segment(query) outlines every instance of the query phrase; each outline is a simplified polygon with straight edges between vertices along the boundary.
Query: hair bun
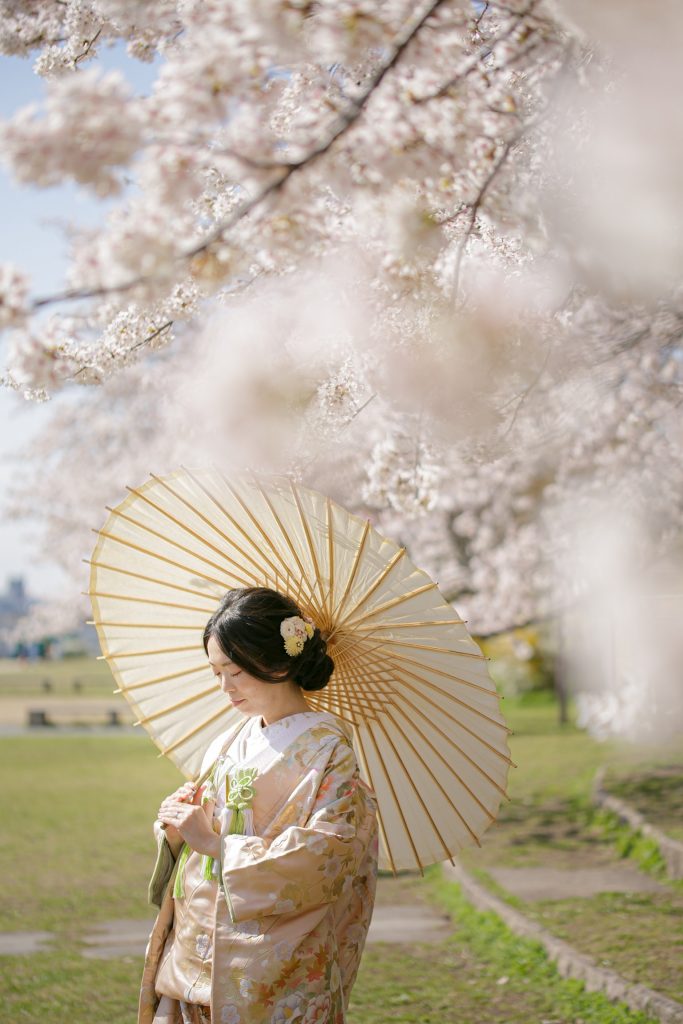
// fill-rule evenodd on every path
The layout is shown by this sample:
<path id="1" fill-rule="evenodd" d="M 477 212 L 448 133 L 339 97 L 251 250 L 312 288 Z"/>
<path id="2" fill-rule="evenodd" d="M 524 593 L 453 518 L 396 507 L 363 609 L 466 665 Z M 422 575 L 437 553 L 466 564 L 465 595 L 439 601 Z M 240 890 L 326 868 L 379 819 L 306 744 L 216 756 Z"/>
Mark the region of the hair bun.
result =
<path id="1" fill-rule="evenodd" d="M 317 626 L 313 635 L 305 642 L 302 652 L 297 658 L 297 663 L 293 678 L 305 691 L 314 691 L 322 689 L 326 686 L 334 670 L 334 661 L 327 653 L 327 643 Z"/>

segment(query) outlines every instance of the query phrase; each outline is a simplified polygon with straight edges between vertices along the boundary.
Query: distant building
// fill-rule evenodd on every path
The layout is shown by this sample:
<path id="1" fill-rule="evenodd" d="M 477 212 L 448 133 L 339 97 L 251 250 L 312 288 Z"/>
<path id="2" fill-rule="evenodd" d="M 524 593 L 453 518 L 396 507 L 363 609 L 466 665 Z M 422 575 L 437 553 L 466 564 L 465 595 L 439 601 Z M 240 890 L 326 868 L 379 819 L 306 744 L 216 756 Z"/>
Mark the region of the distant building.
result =
<path id="1" fill-rule="evenodd" d="M 101 653 L 96 628 L 83 622 L 63 633 L 46 636 L 37 635 L 21 642 L 21 651 L 31 657 L 42 657 L 47 653 L 50 657 L 59 658 L 70 655 L 79 654 L 96 656 Z M 24 615 L 41 604 L 40 600 L 29 596 L 26 591 L 24 579 L 20 577 L 8 578 L 4 593 L 0 593 L 0 657 L 10 657 L 18 654 L 18 646 L 16 638 L 10 638 L 15 626 Z"/>
<path id="2" fill-rule="evenodd" d="M 8 579 L 4 595 L 0 594 L 0 614 L 10 613 L 8 614 L 20 615 L 25 613 L 33 602 L 27 595 L 23 577 L 17 577 Z"/>
<path id="3" fill-rule="evenodd" d="M 19 619 L 28 612 L 31 607 L 36 603 L 36 599 L 30 598 L 26 591 L 23 577 L 8 578 L 4 593 L 0 593 L 0 656 L 7 656 L 13 652 L 15 645 L 8 645 L 3 638 L 4 634 L 13 628 Z"/>

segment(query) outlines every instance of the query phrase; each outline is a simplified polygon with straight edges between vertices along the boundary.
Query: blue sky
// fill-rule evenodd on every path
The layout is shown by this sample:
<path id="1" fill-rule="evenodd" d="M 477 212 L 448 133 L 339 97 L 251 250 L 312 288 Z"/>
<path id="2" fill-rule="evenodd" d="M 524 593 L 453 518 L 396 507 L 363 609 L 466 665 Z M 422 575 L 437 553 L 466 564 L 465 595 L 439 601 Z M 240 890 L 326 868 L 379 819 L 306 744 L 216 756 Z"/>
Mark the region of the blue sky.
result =
<path id="1" fill-rule="evenodd" d="M 0 263 L 11 262 L 28 271 L 32 279 L 33 294 L 43 296 L 63 287 L 65 246 L 62 232 L 55 222 L 69 220 L 85 225 L 98 224 L 106 213 L 107 205 L 94 200 L 71 184 L 41 190 L 16 184 L 4 167 L 0 165 Z M 62 576 L 57 566 L 36 563 L 30 539 L 31 526 L 7 521 L 4 511 L 4 499 L 13 470 L 11 455 L 25 443 L 47 419 L 49 403 L 29 403 L 7 389 L 0 387 L 0 592 L 4 590 L 8 577 L 24 575 L 29 591 L 36 596 L 59 593 Z M 47 84 L 31 70 L 36 54 L 26 58 L 0 56 L 0 119 L 6 120 L 25 104 L 41 101 Z M 148 93 L 157 67 L 130 60 L 121 44 L 102 51 L 98 64 L 105 69 L 119 68 L 137 93 Z M 5 343 L 0 333 L 0 364 L 5 365 Z M 71 392 L 59 400 L 77 399 L 78 392 Z"/>

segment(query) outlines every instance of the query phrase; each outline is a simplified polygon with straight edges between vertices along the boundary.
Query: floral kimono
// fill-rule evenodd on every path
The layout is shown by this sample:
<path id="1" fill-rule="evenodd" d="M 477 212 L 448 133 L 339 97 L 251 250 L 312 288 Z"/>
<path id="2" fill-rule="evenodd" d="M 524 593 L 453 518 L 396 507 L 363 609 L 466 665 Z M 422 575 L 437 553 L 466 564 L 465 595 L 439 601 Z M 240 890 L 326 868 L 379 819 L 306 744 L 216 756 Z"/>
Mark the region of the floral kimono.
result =
<path id="1" fill-rule="evenodd" d="M 372 913 L 377 873 L 376 797 L 359 775 L 348 726 L 331 713 L 308 711 L 291 715 L 266 727 L 256 715 L 212 744 L 204 759 L 202 774 L 214 764 L 204 797 L 216 831 L 220 830 L 220 857 L 215 861 L 187 848 L 178 856 L 147 946 L 139 1003 L 138 1024 L 287 1024 L 343 1024 Z M 155 826 L 158 843 L 168 845 L 162 830 Z"/>

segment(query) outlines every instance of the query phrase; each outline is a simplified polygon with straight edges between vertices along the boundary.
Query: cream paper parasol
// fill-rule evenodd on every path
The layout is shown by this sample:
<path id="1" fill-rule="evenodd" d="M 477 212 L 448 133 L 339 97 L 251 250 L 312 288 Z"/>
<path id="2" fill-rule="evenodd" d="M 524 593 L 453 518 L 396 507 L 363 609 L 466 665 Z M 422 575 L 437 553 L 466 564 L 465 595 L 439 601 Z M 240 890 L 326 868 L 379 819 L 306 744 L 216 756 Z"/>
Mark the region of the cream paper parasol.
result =
<path id="1" fill-rule="evenodd" d="M 450 858 L 465 846 L 474 844 L 497 816 L 511 764 L 507 728 L 483 653 L 431 578 L 410 561 L 405 548 L 384 537 L 365 519 L 349 513 L 328 497 L 283 478 L 227 477 L 219 470 L 182 468 L 163 478 L 153 475 L 112 510 L 98 535 L 91 560 L 89 594 L 102 651 L 122 693 L 158 748 L 189 778 L 197 778 L 208 743 L 243 717 L 229 705 L 214 679 L 202 645 L 203 628 L 227 589 L 263 585 L 289 594 L 325 635 L 336 668 L 326 689 L 305 693 L 311 708 L 330 711 L 350 723 L 361 774 L 378 795 L 381 869 L 418 869 Z"/>

